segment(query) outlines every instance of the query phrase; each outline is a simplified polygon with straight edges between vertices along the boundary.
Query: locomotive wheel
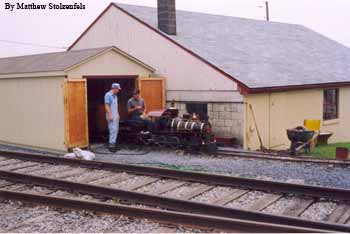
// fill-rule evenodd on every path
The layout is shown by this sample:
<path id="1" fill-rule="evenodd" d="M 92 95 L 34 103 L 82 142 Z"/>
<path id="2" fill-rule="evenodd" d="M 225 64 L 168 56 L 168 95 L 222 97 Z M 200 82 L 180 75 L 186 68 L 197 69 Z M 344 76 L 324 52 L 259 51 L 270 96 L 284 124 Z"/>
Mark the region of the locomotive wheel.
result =
<path id="1" fill-rule="evenodd" d="M 160 146 L 161 147 L 165 147 L 167 143 L 167 138 L 164 136 L 157 136 L 156 139 L 156 144 Z"/>
<path id="2" fill-rule="evenodd" d="M 188 142 L 186 146 L 188 150 L 192 152 L 196 152 L 200 150 L 201 146 L 201 140 L 199 138 L 195 137 L 190 137 L 187 142 Z"/>
<path id="3" fill-rule="evenodd" d="M 178 149 L 180 146 L 180 140 L 179 138 L 175 136 L 170 136 L 172 137 L 168 137 L 167 142 L 167 146 L 171 148 L 172 149 Z"/>

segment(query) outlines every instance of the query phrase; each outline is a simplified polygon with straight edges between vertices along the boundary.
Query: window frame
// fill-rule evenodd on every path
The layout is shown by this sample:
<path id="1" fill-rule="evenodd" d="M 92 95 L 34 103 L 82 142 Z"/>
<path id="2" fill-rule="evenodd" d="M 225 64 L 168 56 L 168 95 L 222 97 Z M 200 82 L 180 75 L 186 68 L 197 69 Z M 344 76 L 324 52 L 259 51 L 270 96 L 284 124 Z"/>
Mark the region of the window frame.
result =
<path id="1" fill-rule="evenodd" d="M 328 88 L 323 90 L 323 115 L 322 117 L 324 121 L 330 121 L 334 120 L 339 119 L 339 88 Z M 326 101 L 327 96 L 326 93 L 328 91 L 335 91 L 335 103 L 333 103 L 327 104 Z M 327 108 L 333 108 L 335 109 L 335 113 L 327 113 Z M 326 107 L 326 105 L 333 105 L 330 107 Z M 333 102 L 332 100 L 328 102 Z"/>

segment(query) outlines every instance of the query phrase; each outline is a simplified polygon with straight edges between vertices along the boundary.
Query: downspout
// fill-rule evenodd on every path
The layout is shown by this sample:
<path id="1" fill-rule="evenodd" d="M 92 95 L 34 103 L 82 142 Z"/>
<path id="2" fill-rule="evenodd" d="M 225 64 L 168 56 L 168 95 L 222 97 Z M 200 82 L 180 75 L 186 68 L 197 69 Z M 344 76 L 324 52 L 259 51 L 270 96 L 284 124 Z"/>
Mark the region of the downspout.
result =
<path id="1" fill-rule="evenodd" d="M 272 148 L 271 147 L 271 94 L 269 91 L 268 96 L 268 149 Z"/>

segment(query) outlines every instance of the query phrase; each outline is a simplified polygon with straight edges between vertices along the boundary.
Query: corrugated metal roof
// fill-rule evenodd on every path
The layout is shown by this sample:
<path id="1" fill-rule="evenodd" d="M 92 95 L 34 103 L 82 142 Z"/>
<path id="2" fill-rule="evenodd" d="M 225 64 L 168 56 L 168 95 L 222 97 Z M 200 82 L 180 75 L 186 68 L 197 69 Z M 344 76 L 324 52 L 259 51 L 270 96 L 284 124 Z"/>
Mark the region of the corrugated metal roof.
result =
<path id="1" fill-rule="evenodd" d="M 195 53 L 246 85 L 250 88 L 289 86 L 327 83 L 350 82 L 350 49 L 320 34 L 300 25 L 263 21 L 183 11 L 177 11 L 177 35 L 169 37 Z M 120 4 L 115 4 L 151 26 L 157 29 L 157 8 Z"/>
<path id="2" fill-rule="evenodd" d="M 63 71 L 71 67 L 84 61 L 89 58 L 94 56 L 113 47 L 106 47 L 102 48 L 89 49 L 70 51 L 50 53 L 30 55 L 26 56 L 12 57 L 4 58 L 0 58 L 0 74 L 30 73 L 35 72 L 44 72 Z"/>

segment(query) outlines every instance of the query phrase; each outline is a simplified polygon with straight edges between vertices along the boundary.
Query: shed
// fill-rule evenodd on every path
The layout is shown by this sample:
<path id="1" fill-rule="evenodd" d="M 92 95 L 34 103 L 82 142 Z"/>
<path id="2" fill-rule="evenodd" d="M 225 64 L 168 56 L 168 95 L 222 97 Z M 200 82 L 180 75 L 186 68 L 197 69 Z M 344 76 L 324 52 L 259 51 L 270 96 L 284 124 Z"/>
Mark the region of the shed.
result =
<path id="1" fill-rule="evenodd" d="M 132 56 L 115 47 L 105 47 L 72 51 L 5 58 L 0 58 L 0 104 L 2 111 L 0 125 L 0 142 L 17 144 L 53 150 L 64 151 L 74 147 L 86 147 L 96 137 L 96 133 L 105 127 L 104 118 L 103 97 L 113 82 L 119 82 L 123 89 L 119 97 L 119 106 L 121 114 L 121 119 L 125 117 L 126 102 L 131 96 L 132 91 L 136 86 L 140 86 L 143 98 L 158 97 L 148 103 L 148 110 L 163 108 L 165 104 L 164 95 L 165 79 L 153 77 L 155 69 Z"/>

